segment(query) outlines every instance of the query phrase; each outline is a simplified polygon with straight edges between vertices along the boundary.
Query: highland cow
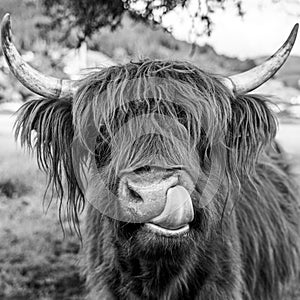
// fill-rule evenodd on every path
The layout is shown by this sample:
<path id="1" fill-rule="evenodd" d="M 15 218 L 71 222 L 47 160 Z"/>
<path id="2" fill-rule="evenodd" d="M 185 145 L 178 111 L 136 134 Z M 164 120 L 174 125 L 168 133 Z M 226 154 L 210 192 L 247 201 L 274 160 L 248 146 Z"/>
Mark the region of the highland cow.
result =
<path id="1" fill-rule="evenodd" d="M 57 192 L 60 199 L 67 198 L 69 216 L 78 230 L 78 213 L 86 206 L 86 228 L 84 234 L 84 264 L 89 299 L 213 299 L 217 300 L 248 299 L 285 299 L 288 290 L 298 278 L 300 263 L 299 205 L 297 192 L 287 159 L 275 139 L 277 125 L 275 116 L 268 107 L 269 98 L 248 93 L 270 78 L 286 60 L 295 41 L 297 28 L 293 30 L 287 41 L 277 53 L 263 64 L 247 72 L 227 78 L 210 74 L 187 62 L 144 60 L 98 70 L 79 81 L 63 81 L 42 75 L 24 63 L 11 42 L 9 17 L 5 16 L 2 25 L 2 40 L 3 50 L 12 71 L 23 84 L 42 97 L 24 104 L 18 115 L 16 133 L 21 139 L 22 144 L 36 150 L 38 163 L 49 175 L 49 183 Z"/>

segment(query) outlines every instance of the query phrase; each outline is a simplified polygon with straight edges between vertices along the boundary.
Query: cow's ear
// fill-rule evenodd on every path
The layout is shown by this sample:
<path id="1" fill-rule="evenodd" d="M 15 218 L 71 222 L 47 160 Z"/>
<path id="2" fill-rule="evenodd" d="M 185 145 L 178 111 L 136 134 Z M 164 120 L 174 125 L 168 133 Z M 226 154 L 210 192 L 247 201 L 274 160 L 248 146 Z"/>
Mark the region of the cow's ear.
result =
<path id="1" fill-rule="evenodd" d="M 253 95 L 242 95 L 237 97 L 232 100 L 232 116 L 229 129 L 227 144 L 229 148 L 229 156 L 236 169 L 248 172 L 254 171 L 254 167 L 261 155 L 271 144 L 275 137 L 277 125 L 275 117 L 268 107 L 268 99 L 259 95 Z"/>
<path id="2" fill-rule="evenodd" d="M 65 100 L 40 99 L 26 102 L 18 112 L 15 128 L 15 132 L 16 138 L 20 138 L 21 145 L 35 151 L 39 167 L 47 173 L 48 177 L 48 188 L 54 196 L 58 196 L 62 204 L 63 198 L 67 198 L 67 211 L 69 220 L 73 223 L 76 230 L 78 230 L 78 211 L 84 204 L 84 199 L 83 194 L 76 176 L 76 170 L 74 167 L 74 162 L 72 156 L 72 144 L 74 136 L 72 117 L 72 105 L 71 101 Z"/>

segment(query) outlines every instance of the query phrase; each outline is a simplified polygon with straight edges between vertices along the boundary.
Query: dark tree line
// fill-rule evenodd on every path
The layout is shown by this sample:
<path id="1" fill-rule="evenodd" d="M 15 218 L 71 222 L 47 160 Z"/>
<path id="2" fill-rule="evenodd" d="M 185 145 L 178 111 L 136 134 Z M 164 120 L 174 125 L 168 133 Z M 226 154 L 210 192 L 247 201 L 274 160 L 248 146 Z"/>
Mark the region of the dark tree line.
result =
<path id="1" fill-rule="evenodd" d="M 41 0 L 44 14 L 50 17 L 51 22 L 41 25 L 47 30 L 56 29 L 58 28 L 64 32 L 66 37 L 72 29 L 77 29 L 78 45 L 87 37 L 91 37 L 93 33 L 104 27 L 108 27 L 112 30 L 116 29 L 121 23 L 122 18 L 126 12 L 133 20 L 144 22 L 152 26 L 160 26 L 163 16 L 177 7 L 180 6 L 184 8 L 190 6 L 191 0 L 157 0 L 153 1 L 145 0 Z M 231 0 L 196 0 L 198 8 L 193 13 L 193 18 L 198 18 L 204 23 L 205 33 L 209 35 L 212 30 L 212 21 L 211 17 L 216 9 L 225 9 L 225 4 Z M 237 9 L 238 15 L 243 15 L 242 0 L 233 0 Z"/>

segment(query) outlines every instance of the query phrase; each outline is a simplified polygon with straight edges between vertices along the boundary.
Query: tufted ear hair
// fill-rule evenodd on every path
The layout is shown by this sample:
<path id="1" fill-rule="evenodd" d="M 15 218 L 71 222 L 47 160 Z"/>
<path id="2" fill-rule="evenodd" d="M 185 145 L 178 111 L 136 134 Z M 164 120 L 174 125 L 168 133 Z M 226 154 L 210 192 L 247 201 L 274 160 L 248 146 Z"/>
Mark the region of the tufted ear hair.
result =
<path id="1" fill-rule="evenodd" d="M 73 224 L 75 231 L 80 235 L 78 213 L 83 210 L 84 204 L 84 197 L 76 176 L 76 169 L 74 165 L 72 154 L 72 144 L 74 136 L 72 117 L 72 105 L 70 101 L 66 100 L 39 99 L 26 102 L 19 110 L 15 126 L 15 136 L 20 138 L 22 146 L 26 146 L 30 151 L 35 150 L 39 168 L 46 172 L 48 180 L 47 191 L 50 190 L 52 199 L 55 193 L 58 197 L 60 201 L 59 212 L 61 218 L 63 199 L 66 193 L 67 203 L 67 213 L 68 221 Z"/>
<path id="2" fill-rule="evenodd" d="M 252 94 L 238 96 L 232 100 L 232 118 L 230 124 L 227 144 L 229 148 L 229 159 L 233 168 L 242 174 L 250 175 L 255 170 L 255 166 L 260 157 L 272 143 L 275 137 L 277 129 L 277 125 L 276 118 L 267 106 L 268 99 L 263 96 Z"/>

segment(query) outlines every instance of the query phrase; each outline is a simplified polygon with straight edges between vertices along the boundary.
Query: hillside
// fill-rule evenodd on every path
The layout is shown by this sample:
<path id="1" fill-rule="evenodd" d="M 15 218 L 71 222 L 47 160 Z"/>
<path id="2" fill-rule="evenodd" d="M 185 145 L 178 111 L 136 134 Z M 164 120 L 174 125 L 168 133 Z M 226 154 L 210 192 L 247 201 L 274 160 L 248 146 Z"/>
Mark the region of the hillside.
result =
<path id="1" fill-rule="evenodd" d="M 105 28 L 93 36 L 88 42 L 89 49 L 102 52 L 117 63 L 123 63 L 141 58 L 185 60 L 193 63 L 203 69 L 211 72 L 225 75 L 247 70 L 255 65 L 254 60 L 249 60 L 243 61 L 217 54 L 212 47 L 206 45 L 202 47 L 195 45 L 193 46 L 185 42 L 176 40 L 171 34 L 161 29 L 153 29 L 148 27 L 142 23 L 137 23 L 126 16 L 123 20 L 121 27 L 112 32 Z M 43 15 L 38 1 L 28 0 L 20 2 L 19 0 L 1 0 L 0 13 L 0 18 L 7 12 L 11 13 L 14 42 L 22 54 L 28 54 L 34 57 L 28 62 L 34 67 L 44 73 L 62 78 L 70 76 L 64 72 L 68 56 L 74 52 L 74 48 L 77 43 L 76 32 L 71 32 L 67 39 L 62 40 L 61 32 L 57 30 L 46 31 L 41 29 L 49 24 L 49 19 Z M 13 101 L 19 100 L 24 101 L 32 95 L 29 91 L 21 86 L 4 66 L 0 56 L 0 102 Z M 93 56 L 96 62 L 100 60 L 94 52 Z"/>
<path id="2" fill-rule="evenodd" d="M 282 82 L 285 86 L 292 87 L 298 89 L 300 89 L 299 83 L 298 82 L 300 79 L 300 57 L 291 55 L 283 66 L 276 74 L 274 78 Z M 260 57 L 256 59 L 255 58 L 255 63 L 258 64 L 265 60 L 268 57 Z"/>
<path id="3" fill-rule="evenodd" d="M 288 60 L 282 68 L 276 75 L 276 78 L 281 81 L 287 86 L 293 87 L 299 89 L 300 89 L 299 83 L 298 83 L 300 79 L 300 57 L 298 56 L 290 56 Z"/>
<path id="4" fill-rule="evenodd" d="M 217 73 L 226 74 L 248 69 L 254 65 L 254 60 L 241 61 L 237 59 L 219 55 L 209 46 L 193 46 L 183 41 L 178 41 L 169 33 L 161 29 L 152 29 L 144 24 L 135 22 L 126 16 L 123 20 L 121 27 L 112 32 L 108 29 L 104 29 L 97 33 L 88 42 L 91 49 L 102 51 L 106 54 L 114 59 L 118 62 L 123 62 L 133 59 L 141 58 L 162 59 L 181 59 L 190 61 L 206 70 Z M 76 36 L 76 32 L 71 32 L 66 40 L 61 40 L 61 33 L 57 30 L 46 31 L 41 29 L 49 24 L 49 20 L 46 16 L 42 15 L 41 8 L 37 1 L 29 0 L 20 2 L 19 0 L 1 0 L 0 13 L 1 18 L 6 12 L 10 12 L 12 16 L 13 30 L 17 46 L 22 50 L 32 51 L 42 53 L 46 56 L 53 49 L 58 49 L 66 46 L 71 47 L 75 47 L 77 43 Z"/>
<path id="5" fill-rule="evenodd" d="M 134 59 L 144 58 L 157 59 L 178 59 L 190 61 L 200 67 L 211 72 L 223 74 L 227 74 L 242 71 L 253 67 L 255 64 L 253 60 L 248 60 L 242 61 L 236 58 L 226 57 L 228 56 L 218 55 L 212 47 L 207 45 L 204 46 L 192 45 L 185 42 L 176 40 L 172 35 L 162 29 L 152 29 L 141 23 L 136 23 L 127 17 L 123 19 L 122 27 L 112 32 L 104 29 L 93 37 L 89 44 L 90 48 L 101 51 L 112 57 L 118 62 L 122 63 Z"/>

